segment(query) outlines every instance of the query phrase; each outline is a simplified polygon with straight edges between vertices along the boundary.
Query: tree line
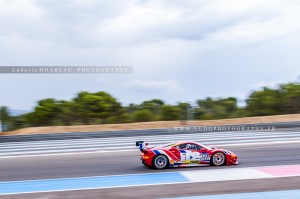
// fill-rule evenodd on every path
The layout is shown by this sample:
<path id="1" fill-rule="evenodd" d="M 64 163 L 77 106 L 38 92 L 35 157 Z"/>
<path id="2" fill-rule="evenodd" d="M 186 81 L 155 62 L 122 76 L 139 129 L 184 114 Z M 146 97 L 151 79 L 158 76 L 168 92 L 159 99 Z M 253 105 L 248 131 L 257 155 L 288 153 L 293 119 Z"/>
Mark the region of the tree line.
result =
<path id="1" fill-rule="evenodd" d="M 264 116 L 271 115 L 300 113 L 300 83 L 280 84 L 276 89 L 265 87 L 260 90 L 254 91 L 247 98 L 243 107 L 238 106 L 237 99 L 233 97 L 223 98 L 208 98 L 197 100 L 195 105 L 184 102 L 180 102 L 174 105 L 166 104 L 163 100 L 157 99 L 153 99 L 145 101 L 139 104 L 132 103 L 127 106 L 123 106 L 119 101 L 108 93 L 103 91 L 94 93 L 86 92 L 80 92 L 74 98 L 69 101 L 50 98 L 40 100 L 32 112 L 17 116 L 11 116 L 7 107 L 0 107 L 0 113 L 1 121 L 8 126 L 7 130 L 12 130 L 20 128 L 35 126 L 75 125 L 106 124 L 157 121 L 184 120 L 192 119 L 199 120 L 220 119 L 253 116 Z"/>

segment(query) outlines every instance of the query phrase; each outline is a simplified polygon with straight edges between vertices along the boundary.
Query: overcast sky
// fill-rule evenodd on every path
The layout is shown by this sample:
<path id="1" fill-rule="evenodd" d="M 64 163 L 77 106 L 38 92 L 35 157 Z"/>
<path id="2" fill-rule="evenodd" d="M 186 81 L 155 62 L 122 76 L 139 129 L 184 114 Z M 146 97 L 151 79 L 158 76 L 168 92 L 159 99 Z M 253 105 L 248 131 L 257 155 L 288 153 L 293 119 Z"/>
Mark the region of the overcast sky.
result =
<path id="1" fill-rule="evenodd" d="M 31 65 L 52 66 L 90 65 L 105 66 L 132 66 L 135 71 L 131 74 L 19 74 L 0 74 L 0 105 L 15 109 L 29 110 L 36 105 L 36 101 L 43 98 L 72 99 L 79 91 L 107 91 L 125 105 L 131 102 L 138 103 L 146 99 L 158 98 L 173 104 L 179 101 L 194 101 L 208 96 L 217 97 L 235 96 L 242 100 L 246 98 L 252 90 L 296 80 L 300 73 L 300 0 L 294 0 L 195 0 L 129 0 L 123 1 L 113 0 L 0 0 L 0 65 L 5 66 Z"/>

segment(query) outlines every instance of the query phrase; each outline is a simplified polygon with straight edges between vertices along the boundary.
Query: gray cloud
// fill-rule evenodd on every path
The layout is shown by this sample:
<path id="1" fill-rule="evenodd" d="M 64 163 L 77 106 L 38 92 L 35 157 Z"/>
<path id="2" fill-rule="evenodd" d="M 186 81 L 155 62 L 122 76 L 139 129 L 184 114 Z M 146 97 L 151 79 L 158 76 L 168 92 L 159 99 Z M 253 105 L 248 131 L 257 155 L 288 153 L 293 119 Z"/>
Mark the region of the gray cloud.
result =
<path id="1" fill-rule="evenodd" d="M 230 0 L 205 1 L 131 0 L 127 1 L 69 0 L 64 1 L 16 0 L 12 1 L 0 1 L 0 52 L 1 56 L 0 65 L 129 65 L 134 67 L 134 73 L 126 75 L 0 75 L 0 90 L 4 91 L 0 98 L 0 105 L 8 105 L 14 108 L 29 109 L 39 98 L 54 97 L 60 99 L 69 99 L 82 90 L 94 91 L 101 90 L 108 91 L 124 103 L 137 102 L 151 98 L 161 98 L 171 103 L 182 100 L 190 101 L 207 96 L 237 96 L 244 99 L 252 89 L 257 89 L 263 83 L 268 85 L 293 80 L 299 75 L 299 60 L 298 56 L 300 40 L 300 16 L 299 11 L 300 5 L 299 1 L 269 0 L 240 1 Z"/>

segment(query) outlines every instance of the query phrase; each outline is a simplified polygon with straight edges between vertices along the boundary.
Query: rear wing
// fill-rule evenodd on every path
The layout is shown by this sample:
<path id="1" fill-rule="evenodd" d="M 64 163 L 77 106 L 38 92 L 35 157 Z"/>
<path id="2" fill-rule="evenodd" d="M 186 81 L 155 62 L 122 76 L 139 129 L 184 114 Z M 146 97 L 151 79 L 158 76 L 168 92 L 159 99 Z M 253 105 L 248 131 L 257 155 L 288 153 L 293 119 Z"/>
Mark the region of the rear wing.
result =
<path id="1" fill-rule="evenodd" d="M 144 143 L 144 141 L 136 141 L 136 146 L 138 146 L 138 147 L 142 152 L 143 150 L 148 144 L 149 143 Z"/>

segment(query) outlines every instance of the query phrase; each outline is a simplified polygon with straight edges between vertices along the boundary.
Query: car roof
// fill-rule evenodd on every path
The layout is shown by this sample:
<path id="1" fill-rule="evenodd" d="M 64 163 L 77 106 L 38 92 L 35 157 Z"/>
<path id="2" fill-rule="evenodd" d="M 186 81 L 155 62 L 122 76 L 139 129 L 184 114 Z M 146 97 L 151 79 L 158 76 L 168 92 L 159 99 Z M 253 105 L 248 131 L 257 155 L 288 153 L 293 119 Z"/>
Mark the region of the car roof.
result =
<path id="1" fill-rule="evenodd" d="M 177 141 L 179 142 L 175 142 L 174 145 L 187 144 L 188 143 L 192 144 L 201 145 L 200 143 L 192 141 Z"/>

